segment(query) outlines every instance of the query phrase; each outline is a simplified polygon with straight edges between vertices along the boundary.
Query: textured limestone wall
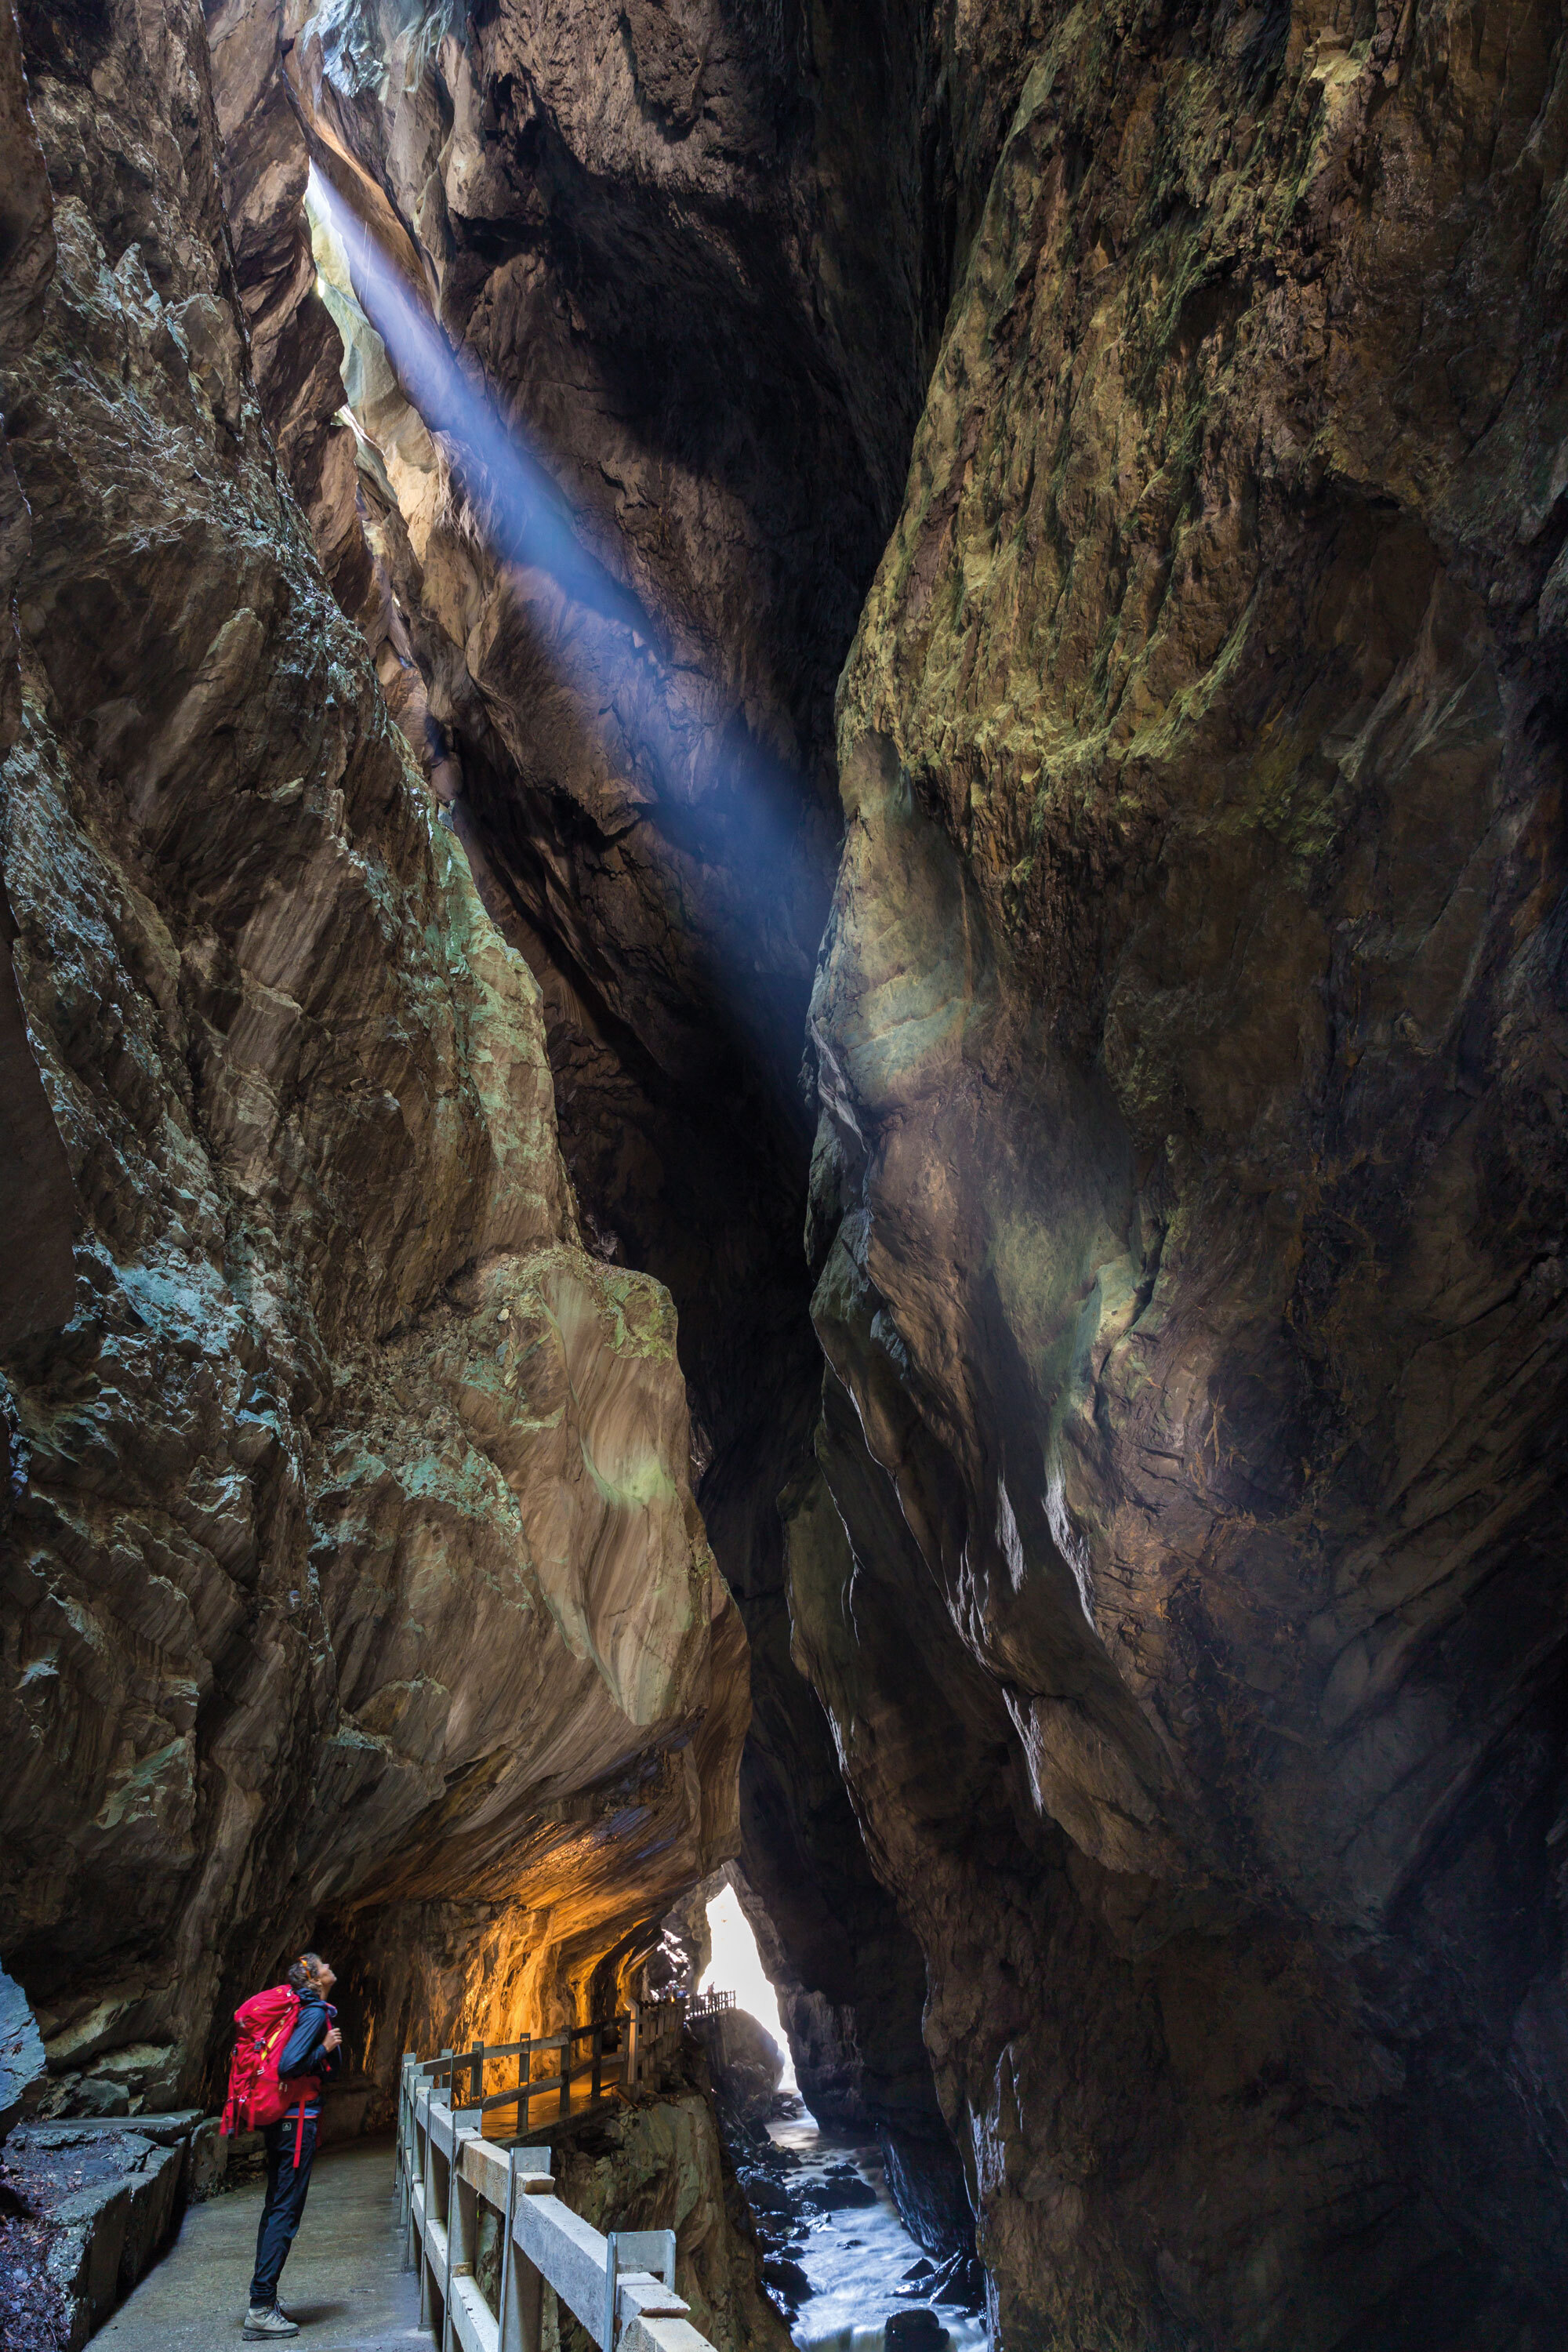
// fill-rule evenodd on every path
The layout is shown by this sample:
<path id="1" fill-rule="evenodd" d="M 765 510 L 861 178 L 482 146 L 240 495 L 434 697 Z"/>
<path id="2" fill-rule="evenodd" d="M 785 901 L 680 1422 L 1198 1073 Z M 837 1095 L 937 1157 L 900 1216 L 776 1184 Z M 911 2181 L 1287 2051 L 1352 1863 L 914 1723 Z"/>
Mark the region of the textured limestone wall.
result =
<path id="1" fill-rule="evenodd" d="M 1333 9 L 1045 9 L 916 436 L 908 491 L 838 695 L 847 845 L 812 1015 L 822 1099 L 813 1209 L 828 1252 L 814 1307 L 828 1368 L 814 1493 L 791 1521 L 794 1615 L 879 1870 L 919 1929 L 932 1973 L 925 2033 L 969 2164 L 1004 2341 L 1084 2346 L 1542 2346 L 1568 2267 L 1563 1953 L 1563 49 L 1556 13 L 1535 6 Z"/>
<path id="2" fill-rule="evenodd" d="M 71 1248 L 77 1212 L 70 1174 L 49 1110 L 7 956 L 0 965 L 0 1099 L 5 1104 L 5 1132 L 0 1147 L 0 1220 L 12 1243 L 0 1284 L 0 1345 L 59 1322 L 68 1313 L 74 1280 Z M 51 200 L 47 169 L 28 106 L 19 32 L 12 8 L 0 15 L 0 177 L 5 186 L 4 244 L 0 250 L 0 366 L 19 361 L 37 335 L 54 256 Z M 14 743 L 20 723 L 19 670 L 15 602 L 17 577 L 30 543 L 30 518 L 9 455 L 0 417 L 0 754 Z M 16 929 L 0 878 L 0 947 L 8 950 Z M 5 1464 L 9 1485 L 16 1431 L 5 1415 Z"/>
<path id="3" fill-rule="evenodd" d="M 6 437 L 34 520 L 17 585 L 24 709 L 4 774 L 4 856 L 20 995 L 80 1205 L 74 1309 L 64 1326 L 10 1346 L 4 1365 L 17 1475 L 5 1524 L 0 1891 L 6 1962 L 36 2001 L 55 2070 L 78 2087 L 129 2046 L 151 2106 L 196 2088 L 232 2002 L 312 1931 L 333 1944 L 374 2059 L 456 2029 L 551 2021 L 736 1840 L 735 1773 L 747 1708 L 745 1641 L 691 1499 L 688 1415 L 669 1297 L 654 1281 L 587 1255 L 558 1147 L 537 984 L 489 923 L 381 696 L 362 640 L 334 604 L 262 417 L 224 215 L 205 28 L 195 6 L 29 11 L 22 23 L 31 104 L 53 186 L 56 260 L 37 338 L 5 376 Z"/>

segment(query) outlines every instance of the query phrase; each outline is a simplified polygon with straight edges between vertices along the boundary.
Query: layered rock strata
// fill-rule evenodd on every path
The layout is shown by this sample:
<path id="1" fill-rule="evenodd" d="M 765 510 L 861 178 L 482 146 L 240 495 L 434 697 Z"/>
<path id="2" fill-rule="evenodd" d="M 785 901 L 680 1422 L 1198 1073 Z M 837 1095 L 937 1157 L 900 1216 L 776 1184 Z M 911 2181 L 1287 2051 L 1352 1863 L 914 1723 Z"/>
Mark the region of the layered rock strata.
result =
<path id="1" fill-rule="evenodd" d="M 18 582 L 24 709 L 5 772 L 5 867 L 22 1003 L 80 1207 L 74 1307 L 63 1327 L 12 1344 L 4 1369 L 23 1469 L 6 1530 L 1 1867 L 5 1960 L 35 2000 L 56 2078 L 82 2087 L 128 2053 L 149 2110 L 202 2086 L 233 2002 L 310 1934 L 330 1941 L 352 1993 L 347 2021 L 374 2063 L 454 2032 L 549 2024 L 593 1995 L 679 1892 L 734 1848 L 736 1764 L 747 1711 L 745 1641 L 691 1499 L 688 1415 L 669 1297 L 654 1281 L 586 1254 L 557 1139 L 537 985 L 489 921 L 381 695 L 361 639 L 335 606 L 262 419 L 221 198 L 206 37 L 198 9 L 30 11 L 23 24 L 31 104 L 52 179 L 57 258 L 37 340 L 5 377 L 6 436 L 34 520 Z"/>
<path id="2" fill-rule="evenodd" d="M 1563 1969 L 1563 163 L 1568 112 L 1561 26 L 1544 8 L 1335 10 L 1045 11 L 916 437 L 908 493 L 839 691 L 847 846 L 812 1015 L 822 1103 L 813 1210 L 826 1256 L 813 1309 L 827 1361 L 819 1474 L 791 1515 L 794 1620 L 874 1854 L 929 1958 L 926 2040 L 970 2168 L 1002 2341 L 1091 2347 L 1541 2347 L 1568 2273 L 1568 2019 Z"/>

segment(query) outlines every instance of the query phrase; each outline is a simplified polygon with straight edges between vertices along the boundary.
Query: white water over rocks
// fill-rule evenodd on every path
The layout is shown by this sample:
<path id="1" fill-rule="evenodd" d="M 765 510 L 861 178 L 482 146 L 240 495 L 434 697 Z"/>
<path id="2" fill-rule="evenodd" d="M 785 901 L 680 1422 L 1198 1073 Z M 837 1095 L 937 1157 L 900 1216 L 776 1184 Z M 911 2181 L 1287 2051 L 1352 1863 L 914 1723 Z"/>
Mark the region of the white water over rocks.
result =
<path id="1" fill-rule="evenodd" d="M 987 2340 L 984 2317 L 953 2305 L 930 2303 L 921 2280 L 935 2277 L 937 2269 L 905 2230 L 887 2185 L 878 2147 L 821 2129 L 806 2113 L 801 2119 L 773 2122 L 768 2136 L 791 2162 L 783 2185 L 796 2220 L 796 2236 L 788 2252 L 805 2273 L 809 2291 L 791 2319 L 791 2333 L 798 2352 L 884 2352 L 888 2320 L 900 2312 L 934 2311 L 946 2336 L 945 2352 L 983 2352 Z M 847 2168 L 874 2193 L 874 2201 L 832 2209 Z M 934 2331 L 919 2339 L 920 2352 L 941 2352 Z"/>

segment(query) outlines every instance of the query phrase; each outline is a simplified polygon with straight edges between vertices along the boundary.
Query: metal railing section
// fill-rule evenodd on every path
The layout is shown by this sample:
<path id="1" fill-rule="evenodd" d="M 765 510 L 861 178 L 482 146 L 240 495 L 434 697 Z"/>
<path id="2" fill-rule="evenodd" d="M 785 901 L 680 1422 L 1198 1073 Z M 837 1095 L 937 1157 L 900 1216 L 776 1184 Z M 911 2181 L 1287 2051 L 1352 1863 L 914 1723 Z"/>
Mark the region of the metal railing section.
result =
<path id="1" fill-rule="evenodd" d="M 601 2234 L 555 2197 L 549 2149 L 486 2141 L 482 2108 L 453 2106 L 450 2084 L 438 2085 L 411 2053 L 404 2060 L 399 2097 L 398 2189 L 408 2256 L 420 2273 L 420 2324 L 431 2330 L 443 2352 L 541 2352 L 544 2284 L 548 2283 L 605 2352 L 714 2352 L 686 2317 L 689 2307 L 674 2292 L 675 2233 L 666 2231 Z M 501 2257 L 497 2311 L 491 2313 L 475 2277 L 480 2204 L 492 2208 L 500 2221 Z M 443 2053 L 449 2071 L 455 2053 Z"/>

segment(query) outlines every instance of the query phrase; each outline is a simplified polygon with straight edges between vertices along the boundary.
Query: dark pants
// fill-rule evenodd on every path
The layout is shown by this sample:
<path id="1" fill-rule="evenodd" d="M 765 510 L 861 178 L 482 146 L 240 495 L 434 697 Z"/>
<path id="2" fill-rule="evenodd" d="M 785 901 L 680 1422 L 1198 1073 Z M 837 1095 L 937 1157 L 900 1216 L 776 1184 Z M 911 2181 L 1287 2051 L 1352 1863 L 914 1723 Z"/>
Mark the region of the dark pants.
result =
<path id="1" fill-rule="evenodd" d="M 257 2263 L 249 2294 L 252 2307 L 267 2307 L 276 2302 L 279 2279 L 301 2217 L 307 2195 L 316 2140 L 317 2121 L 305 2119 L 298 2168 L 293 2164 L 298 2120 L 292 2113 L 267 2129 L 264 2137 L 267 2169 L 267 2186 L 258 2238 Z"/>

